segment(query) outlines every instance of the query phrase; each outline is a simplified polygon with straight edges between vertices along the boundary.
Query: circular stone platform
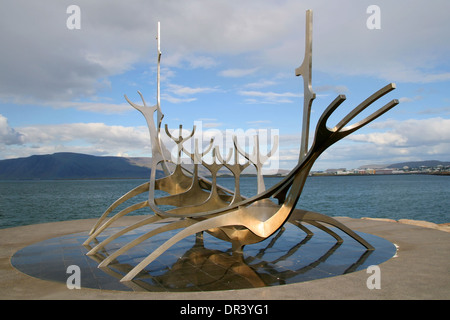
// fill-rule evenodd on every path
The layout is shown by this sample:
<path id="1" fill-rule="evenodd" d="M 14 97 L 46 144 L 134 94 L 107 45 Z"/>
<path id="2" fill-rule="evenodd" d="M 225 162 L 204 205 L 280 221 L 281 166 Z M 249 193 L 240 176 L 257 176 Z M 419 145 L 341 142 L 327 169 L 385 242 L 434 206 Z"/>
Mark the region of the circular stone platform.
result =
<path id="1" fill-rule="evenodd" d="M 87 232 L 78 233 L 50 239 L 33 244 L 22 249 L 15 253 L 11 260 L 12 266 L 28 275 L 41 279 L 66 283 L 69 276 L 67 270 L 69 266 L 74 265 L 80 268 L 81 287 L 96 289 L 147 291 L 205 291 L 228 290 L 283 285 L 341 275 L 365 269 L 369 266 L 381 264 L 395 255 L 396 249 L 391 242 L 376 236 L 360 233 L 376 250 L 370 251 L 345 234 L 341 235 L 343 242 L 339 243 L 327 233 L 312 226 L 306 225 L 313 235 L 308 235 L 293 224 L 287 224 L 272 236 L 262 242 L 244 247 L 244 254 L 232 254 L 231 244 L 205 233 L 201 237 L 191 236 L 175 244 L 148 266 L 131 282 L 118 281 L 143 259 L 167 240 L 176 234 L 179 230 L 163 233 L 151 238 L 126 252 L 107 267 L 99 269 L 98 264 L 116 250 L 144 234 L 162 225 L 154 224 L 135 230 L 119 238 L 94 256 L 85 256 L 92 247 L 81 245 L 89 237 Z M 121 228 L 110 228 L 96 238 L 99 243 L 116 232 Z M 342 233 L 333 228 L 333 232 Z"/>
<path id="2" fill-rule="evenodd" d="M 337 218 L 342 222 L 359 233 L 377 249 L 371 253 L 354 240 L 339 232 L 345 241 L 339 245 L 331 236 L 311 227 L 314 235 L 309 237 L 295 226 L 287 224 L 285 228 L 263 242 L 245 247 L 243 256 L 232 256 L 229 244 L 206 234 L 202 242 L 193 237 L 180 242 L 147 267 L 136 280 L 125 285 L 118 280 L 152 250 L 152 245 L 158 245 L 171 235 L 167 233 L 120 258 L 106 270 L 98 270 L 96 258 L 84 256 L 88 249 L 81 245 L 95 219 L 41 224 L 0 230 L 0 298 L 5 299 L 106 299 L 272 299 L 361 299 L 450 298 L 449 273 L 450 233 L 397 223 L 345 218 Z M 67 289 L 66 280 L 71 275 L 66 272 L 68 265 L 78 265 L 81 270 L 81 290 Z M 371 274 L 366 272 L 367 266 L 378 264 L 381 271 L 381 289 L 368 289 L 367 281 Z M 119 228 L 138 220 L 143 217 L 126 217 L 114 228 Z M 126 242 L 147 230 L 142 229 L 130 235 Z M 109 247 L 104 254 L 117 248 Z"/>

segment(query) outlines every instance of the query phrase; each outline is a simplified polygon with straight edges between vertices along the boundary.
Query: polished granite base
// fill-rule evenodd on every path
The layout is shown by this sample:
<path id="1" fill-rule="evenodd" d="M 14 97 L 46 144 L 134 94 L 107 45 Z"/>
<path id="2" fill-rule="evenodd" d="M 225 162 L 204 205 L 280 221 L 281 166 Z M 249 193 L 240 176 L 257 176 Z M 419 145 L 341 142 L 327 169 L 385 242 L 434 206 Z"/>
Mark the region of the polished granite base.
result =
<path id="1" fill-rule="evenodd" d="M 40 279 L 65 283 L 72 273 L 66 269 L 72 265 L 77 265 L 81 272 L 81 286 L 86 288 L 127 291 L 144 291 L 163 292 L 229 290 L 283 285 L 336 276 L 364 269 L 371 265 L 378 265 L 394 256 L 397 250 L 394 244 L 380 237 L 365 233 L 357 232 L 374 247 L 375 251 L 368 251 L 356 241 L 336 229 L 330 228 L 342 237 L 344 243 L 336 243 L 335 239 L 328 234 L 312 226 L 307 226 L 314 234 L 309 236 L 294 225 L 288 224 L 265 241 L 244 247 L 243 254 L 232 254 L 230 243 L 220 240 L 206 233 L 201 236 L 191 236 L 177 243 L 144 269 L 133 281 L 122 283 L 120 279 L 151 252 L 177 232 L 177 230 L 160 234 L 142 243 L 116 259 L 106 268 L 98 269 L 98 263 L 117 249 L 141 235 L 161 225 L 153 224 L 133 231 L 119 238 L 105 247 L 103 251 L 94 256 L 84 255 L 92 248 L 81 245 L 87 239 L 87 232 L 66 235 L 29 245 L 15 253 L 11 260 L 12 265 L 21 272 Z M 96 239 L 100 242 L 118 229 L 112 227 Z"/>

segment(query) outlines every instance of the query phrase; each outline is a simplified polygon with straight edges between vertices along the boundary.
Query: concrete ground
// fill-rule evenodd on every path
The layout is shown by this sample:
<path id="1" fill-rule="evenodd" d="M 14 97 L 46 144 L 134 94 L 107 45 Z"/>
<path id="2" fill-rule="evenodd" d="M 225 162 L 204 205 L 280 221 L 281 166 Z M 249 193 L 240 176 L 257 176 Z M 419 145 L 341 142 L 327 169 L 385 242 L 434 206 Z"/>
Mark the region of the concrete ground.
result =
<path id="1" fill-rule="evenodd" d="M 103 299 L 198 300 L 260 300 L 321 299 L 369 300 L 380 299 L 387 300 L 410 299 L 450 299 L 450 233 L 420 226 L 389 221 L 362 219 L 336 218 L 354 230 L 372 234 L 386 239 L 398 246 L 397 254 L 392 258 L 379 265 L 381 273 L 381 289 L 368 289 L 367 280 L 372 274 L 364 270 L 334 277 L 286 285 L 261 288 L 210 292 L 182 292 L 178 293 L 168 292 L 127 292 L 89 289 L 69 290 L 65 284 L 37 279 L 29 276 L 12 267 L 9 259 L 20 249 L 34 243 L 67 234 L 87 231 L 94 224 L 94 219 L 48 223 L 4 229 L 0 230 L 0 299 L 20 300 L 27 299 L 57 299 L 82 300 Z M 128 225 L 142 217 L 126 217 L 114 226 Z"/>

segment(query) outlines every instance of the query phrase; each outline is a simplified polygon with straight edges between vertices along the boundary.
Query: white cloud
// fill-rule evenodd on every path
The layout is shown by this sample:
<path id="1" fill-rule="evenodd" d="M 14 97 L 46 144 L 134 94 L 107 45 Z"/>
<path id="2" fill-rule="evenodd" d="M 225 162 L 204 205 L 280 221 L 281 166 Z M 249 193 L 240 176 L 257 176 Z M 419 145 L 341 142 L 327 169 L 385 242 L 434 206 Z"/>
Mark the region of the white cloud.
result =
<path id="1" fill-rule="evenodd" d="M 414 97 L 402 97 L 398 99 L 400 103 L 412 102 L 422 100 L 422 96 L 416 96 Z"/>
<path id="2" fill-rule="evenodd" d="M 47 125 L 40 125 L 16 128 L 17 130 L 10 128 L 10 132 L 20 132 L 20 140 L 14 142 L 18 145 L 15 148 L 5 149 L 0 148 L 0 154 L 1 158 L 6 158 L 24 156 L 28 156 L 34 154 L 43 154 L 66 151 L 106 155 L 129 154 L 145 156 L 151 156 L 150 145 L 150 140 L 148 134 L 148 129 L 144 127 L 139 127 L 109 126 L 103 123 L 68 123 L 70 124 Z M 0 117 L 0 129 L 3 128 L 3 118 Z M 10 143 L 15 141 L 10 140 Z"/>
<path id="3" fill-rule="evenodd" d="M 408 142 L 408 138 L 404 135 L 400 134 L 396 132 L 385 132 L 381 133 L 377 132 L 376 133 L 364 134 L 355 134 L 348 139 L 355 141 L 372 143 L 379 146 L 383 145 L 390 146 L 404 146 Z"/>
<path id="4" fill-rule="evenodd" d="M 254 126 L 267 125 L 271 123 L 271 121 L 269 120 L 256 120 L 252 121 L 247 121 L 246 123 L 250 125 L 250 126 Z"/>
<path id="5" fill-rule="evenodd" d="M 19 145 L 23 144 L 24 139 L 24 135 L 21 133 L 10 127 L 7 118 L 0 114 L 0 146 L 1 144 L 8 145 Z"/>
<path id="6" fill-rule="evenodd" d="M 447 160 L 450 156 L 450 119 L 435 118 L 420 120 L 408 120 L 404 121 L 388 120 L 372 124 L 369 129 L 384 131 L 361 134 L 354 134 L 337 143 L 323 153 L 314 166 L 314 170 L 322 170 L 333 167 L 355 168 L 361 165 L 372 163 L 387 164 L 404 161 L 430 159 Z M 151 156 L 150 145 L 147 128 L 141 127 L 108 126 L 102 123 L 82 123 L 51 125 L 46 125 L 12 128 L 8 125 L 5 117 L 0 116 L 0 136 L 4 145 L 10 143 L 13 148 L 6 149 L 0 146 L 1 157 L 5 158 L 43 154 L 65 151 L 102 155 L 108 155 L 127 154 L 133 156 Z M 279 161 L 282 168 L 292 168 L 297 163 L 300 140 L 300 136 L 296 134 L 287 135 L 280 135 Z M 209 141 L 211 129 L 219 126 L 214 119 L 202 119 L 204 128 L 210 129 L 205 131 L 204 142 Z M 254 121 L 258 124 L 268 121 Z"/>
<path id="7" fill-rule="evenodd" d="M 146 131 L 140 128 L 117 126 L 109 126 L 103 123 L 72 123 L 68 124 L 48 125 L 42 125 L 23 127 L 18 129 L 24 134 L 26 143 L 45 143 L 55 141 L 65 141 L 82 140 L 90 142 L 99 143 L 103 141 L 114 141 L 117 143 L 142 143 L 146 138 Z"/>
<path id="8" fill-rule="evenodd" d="M 29 97 L 21 97 L 4 97 L 4 102 L 8 104 L 28 105 L 35 106 L 48 107 L 56 109 L 60 109 L 71 108 L 82 111 L 86 111 L 95 113 L 108 114 L 122 114 L 133 109 L 129 104 L 125 102 L 120 104 L 108 102 L 102 102 L 102 100 L 107 101 L 111 99 L 99 99 L 95 97 L 90 101 L 77 101 L 59 100 L 37 101 Z"/>
<path id="9" fill-rule="evenodd" d="M 448 161 L 450 157 L 450 119 L 438 117 L 420 120 L 412 119 L 401 121 L 391 119 L 371 124 L 366 130 L 378 130 L 374 132 L 359 134 L 355 133 L 349 136 L 333 145 L 324 152 L 315 163 L 313 170 L 324 170 L 330 168 L 345 168 L 350 169 L 369 164 L 383 164 L 387 165 L 398 162 L 428 160 L 435 160 Z M 280 140 L 280 157 L 284 168 L 292 168 L 298 160 L 298 153 L 300 142 L 300 134 L 296 135 L 281 135 Z"/>
<path id="10" fill-rule="evenodd" d="M 448 107 L 428 108 L 427 108 L 424 110 L 419 112 L 419 114 L 435 114 L 446 115 L 450 115 L 450 106 Z"/>
<path id="11" fill-rule="evenodd" d="M 187 103 L 192 102 L 198 99 L 195 97 L 191 97 L 192 95 L 208 93 L 212 93 L 222 91 L 218 88 L 206 87 L 191 87 L 168 83 L 167 85 L 167 92 L 161 94 L 161 98 L 169 102 L 177 104 L 180 103 Z"/>
<path id="12" fill-rule="evenodd" d="M 116 103 L 112 100 L 94 100 L 101 89 L 113 90 L 112 81 L 119 75 L 136 76 L 134 68 L 154 70 L 156 62 L 155 38 L 157 21 L 161 21 L 162 68 L 161 79 L 164 84 L 162 99 L 175 103 L 196 101 L 200 94 L 220 92 L 214 85 L 186 85 L 177 78 L 183 70 L 201 68 L 241 86 L 238 92 L 249 103 L 290 103 L 302 96 L 291 92 L 295 90 L 272 88 L 283 80 L 280 75 L 293 77 L 293 68 L 300 65 L 304 53 L 305 9 L 314 9 L 313 70 L 321 76 L 329 75 L 338 85 L 323 81 L 314 86 L 315 92 L 328 91 L 346 92 L 348 87 L 341 85 L 341 76 L 353 75 L 409 83 L 436 83 L 450 80 L 449 60 L 450 46 L 446 40 L 450 24 L 448 17 L 449 1 L 435 0 L 428 3 L 424 12 L 423 1 L 413 0 L 386 1 L 378 0 L 383 21 L 380 30 L 367 30 L 366 25 L 368 3 L 343 0 L 338 3 L 321 0 L 287 0 L 280 2 L 253 0 L 244 1 L 230 0 L 150 1 L 136 0 L 132 4 L 121 1 L 81 0 L 76 3 L 81 7 L 82 30 L 70 31 L 65 26 L 67 2 L 37 2 L 21 0 L 3 0 L 0 5 L 0 41 L 5 45 L 0 62 L 0 99 L 11 104 L 47 105 L 56 108 L 69 108 L 100 113 L 122 113 L 133 109 L 125 103 Z M 108 152 L 110 142 L 115 154 L 126 151 L 127 136 L 135 137 L 134 141 L 143 141 L 138 132 L 91 123 L 55 126 L 34 126 L 12 129 L 5 119 L 0 119 L 1 140 L 20 151 L 36 146 L 42 151 L 57 147 L 96 152 Z M 423 120 L 376 124 L 371 129 L 384 129 L 388 132 L 375 132 L 350 136 L 352 147 L 347 149 L 345 143 L 336 147 L 336 155 L 342 149 L 342 159 L 350 159 L 357 151 L 360 156 L 383 154 L 390 156 L 419 157 L 423 154 L 447 155 L 448 143 L 443 137 L 449 133 L 441 128 L 448 125 L 447 119 L 428 121 Z M 448 114 L 448 108 L 435 103 L 436 108 L 428 108 L 421 113 Z M 418 96 L 410 95 L 406 89 L 401 95 L 403 102 L 419 102 Z M 117 145 L 101 134 L 102 130 L 117 138 Z M 250 83 L 239 83 L 246 75 Z M 132 78 L 133 82 L 142 84 L 141 79 Z M 256 75 L 269 80 L 256 80 Z M 105 143 L 97 143 L 100 136 Z M 426 101 L 427 105 L 432 105 L 433 101 Z M 265 93 L 261 88 L 270 88 Z M 212 126 L 219 123 L 211 120 Z M 120 131 L 122 136 L 115 136 Z"/>
<path id="13" fill-rule="evenodd" d="M 51 106 L 55 108 L 74 108 L 81 111 L 86 111 L 105 114 L 121 114 L 128 111 L 133 110 L 131 106 L 127 103 L 117 104 L 112 103 L 92 102 L 71 102 L 64 101 L 58 102 L 51 103 Z"/>
<path id="14" fill-rule="evenodd" d="M 356 75 L 368 75 L 392 81 L 417 82 L 429 83 L 450 80 L 450 71 L 442 66 L 450 54 L 450 48 L 445 40 L 450 21 L 446 18 L 449 6 L 447 0 L 436 0 L 427 4 L 427 11 L 423 12 L 423 3 L 416 1 L 389 1 L 381 0 L 377 3 L 382 9 L 382 29 L 374 31 L 366 28 L 367 4 L 344 0 L 337 5 L 330 5 L 329 1 L 306 1 L 289 0 L 281 2 L 257 1 L 204 1 L 200 0 L 167 2 L 134 1 L 132 5 L 117 1 L 80 1 L 82 24 L 81 30 L 69 31 L 65 24 L 67 4 L 62 2 L 34 3 L 22 0 L 6 0 L 1 3 L 0 18 L 3 27 L 0 33 L 0 42 L 8 44 L 0 62 L 0 97 L 25 96 L 43 100 L 70 100 L 75 98 L 92 96 L 105 85 L 104 79 L 131 70 L 136 63 L 154 64 L 156 60 L 155 39 L 157 21 L 161 21 L 161 41 L 164 64 L 171 66 L 182 66 L 185 62 L 189 68 L 211 68 L 217 66 L 225 55 L 240 63 L 235 67 L 223 70 L 220 74 L 227 77 L 240 77 L 253 74 L 260 68 L 281 68 L 300 65 L 303 49 L 305 9 L 314 9 L 314 67 L 322 72 Z"/>
<path id="15" fill-rule="evenodd" d="M 314 91 L 318 93 L 321 92 L 326 92 L 330 91 L 338 94 L 342 94 L 348 92 L 349 90 L 346 86 L 342 85 L 320 85 L 314 87 Z"/>
<path id="16" fill-rule="evenodd" d="M 445 119 L 438 117 L 420 120 L 413 119 L 402 121 L 392 120 L 388 120 L 370 125 L 370 129 L 382 129 L 384 132 L 375 132 L 364 134 L 354 134 L 349 136 L 346 140 L 354 143 L 346 143 L 333 146 L 333 153 L 327 153 L 330 155 L 341 155 L 361 164 L 367 164 L 367 162 L 374 162 L 387 164 L 406 161 L 429 160 L 436 160 L 447 161 L 450 157 L 450 119 Z"/>
<path id="17" fill-rule="evenodd" d="M 216 128 L 222 126 L 223 124 L 219 122 L 205 122 L 204 124 L 203 122 L 203 127 L 206 128 Z"/>
<path id="18" fill-rule="evenodd" d="M 182 68 L 186 67 L 190 69 L 195 69 L 199 68 L 208 69 L 217 66 L 219 63 L 214 57 L 206 55 L 196 54 L 191 52 L 185 52 L 182 48 L 181 50 L 167 53 L 162 55 L 162 62 L 165 66 Z"/>
<path id="19" fill-rule="evenodd" d="M 261 81 L 245 84 L 247 85 L 244 85 L 245 88 L 254 89 L 258 89 L 270 86 L 273 86 L 277 84 L 277 82 L 270 80 L 259 80 Z"/>
<path id="20" fill-rule="evenodd" d="M 220 72 L 219 73 L 220 76 L 227 77 L 236 78 L 240 77 L 244 77 L 250 75 L 254 73 L 259 69 L 257 68 L 249 68 L 245 69 L 231 69 L 223 70 Z"/>
<path id="21" fill-rule="evenodd" d="M 208 69 L 217 65 L 218 63 L 214 58 L 207 56 L 203 56 L 197 55 L 199 56 L 191 56 L 187 57 L 187 60 L 189 64 L 189 67 L 194 69 L 199 68 L 201 68 Z"/>
<path id="22" fill-rule="evenodd" d="M 192 95 L 200 93 L 209 93 L 221 91 L 217 88 L 205 87 L 192 87 L 184 86 L 173 84 L 168 84 L 167 87 L 167 91 L 168 91 L 177 95 L 185 96 L 186 95 Z"/>
<path id="23" fill-rule="evenodd" d="M 254 98 L 245 99 L 247 103 L 291 103 L 294 101 L 289 98 L 297 98 L 302 97 L 302 95 L 289 92 L 279 93 L 272 92 L 252 91 L 239 91 L 238 94 L 243 96 L 254 97 Z"/>
<path id="24" fill-rule="evenodd" d="M 356 141 L 361 141 L 370 142 L 378 145 L 401 146 L 406 147 L 429 146 L 440 144 L 450 144 L 450 119 L 446 119 L 440 117 L 424 119 L 411 119 L 403 121 L 393 120 L 388 120 L 372 124 L 370 127 L 374 129 L 378 129 L 389 130 L 380 134 L 379 132 L 364 134 L 356 134 L 349 136 L 349 139 Z"/>
<path id="25" fill-rule="evenodd" d="M 171 95 L 167 94 L 161 94 L 161 98 L 164 100 L 168 101 L 168 102 L 176 104 L 181 103 L 187 103 L 192 102 L 197 100 L 197 98 L 183 98 L 175 97 Z"/>

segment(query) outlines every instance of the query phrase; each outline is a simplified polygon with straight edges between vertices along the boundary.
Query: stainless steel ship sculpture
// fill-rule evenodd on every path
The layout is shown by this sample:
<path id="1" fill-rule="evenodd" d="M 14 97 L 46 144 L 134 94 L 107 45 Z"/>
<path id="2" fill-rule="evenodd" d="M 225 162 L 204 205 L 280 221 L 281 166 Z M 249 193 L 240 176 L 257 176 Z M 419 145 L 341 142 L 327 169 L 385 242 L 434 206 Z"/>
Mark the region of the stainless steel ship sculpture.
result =
<path id="1" fill-rule="evenodd" d="M 106 267 L 118 257 L 151 237 L 164 232 L 180 229 L 181 230 L 146 257 L 124 276 L 120 281 L 130 281 L 142 270 L 177 242 L 191 235 L 201 236 L 203 231 L 232 244 L 232 252 L 242 252 L 243 246 L 263 241 L 275 233 L 286 223 L 291 223 L 308 233 L 312 232 L 303 225 L 309 224 L 323 230 L 335 238 L 340 243 L 343 239 L 325 225 L 337 228 L 357 241 L 368 250 L 373 250 L 372 246 L 364 239 L 346 226 L 331 217 L 315 212 L 298 209 L 296 206 L 311 168 L 322 152 L 335 143 L 374 120 L 398 104 L 398 100 L 394 99 L 359 122 L 346 126 L 353 119 L 375 101 L 395 89 L 395 85 L 391 83 L 374 93 L 345 116 L 338 124 L 331 128 L 327 126 L 327 121 L 334 112 L 347 98 L 343 95 L 337 96 L 325 110 L 318 121 L 311 146 L 308 147 L 311 105 L 315 97 L 311 84 L 312 68 L 312 10 L 307 10 L 306 15 L 306 38 L 304 59 L 299 68 L 295 69 L 295 75 L 303 77 L 304 93 L 302 134 L 299 160 L 297 165 L 280 181 L 266 190 L 263 180 L 262 166 L 277 148 L 277 140 L 273 143 L 271 152 L 264 156 L 259 151 L 257 138 L 255 138 L 254 152 L 251 156 L 240 147 L 236 138 L 232 149 L 226 157 L 222 157 L 219 149 L 212 139 L 208 148 L 200 151 L 196 139 L 194 151 L 190 152 L 184 144 L 194 136 L 195 128 L 188 136 L 183 136 L 181 125 L 178 137 L 173 135 L 165 125 L 165 131 L 177 146 L 177 159 L 173 162 L 171 154 L 161 139 L 161 128 L 163 116 L 160 106 L 160 27 L 158 22 L 157 104 L 153 106 L 147 106 L 141 93 L 142 105 L 138 105 L 125 98 L 130 105 L 142 113 L 146 120 L 149 129 L 152 152 L 152 167 L 149 181 L 131 190 L 118 199 L 105 211 L 92 228 L 84 245 L 96 244 L 86 255 L 94 255 L 116 239 L 137 228 L 158 222 L 165 222 L 116 250 L 99 263 L 99 267 Z M 140 221 L 122 229 L 100 242 L 95 239 L 115 221 L 132 212 L 147 207 L 154 213 Z M 241 173 L 249 164 L 256 167 L 258 190 L 257 195 L 247 198 L 241 195 L 239 187 Z M 226 167 L 235 177 L 234 190 L 229 190 L 217 184 L 217 174 L 220 169 Z M 143 193 L 148 193 L 147 200 L 132 205 L 112 215 L 119 205 Z M 184 152 L 192 161 L 194 169 L 188 170 L 181 162 L 181 157 Z M 212 178 L 208 180 L 199 175 L 199 166 L 207 167 Z M 211 164 L 205 162 L 204 156 L 211 152 L 213 160 Z M 166 175 L 161 178 L 155 177 L 159 167 Z M 165 191 L 165 195 L 156 197 L 155 190 Z M 165 211 L 162 206 L 171 206 Z M 278 199 L 277 205 L 273 200 Z"/>

